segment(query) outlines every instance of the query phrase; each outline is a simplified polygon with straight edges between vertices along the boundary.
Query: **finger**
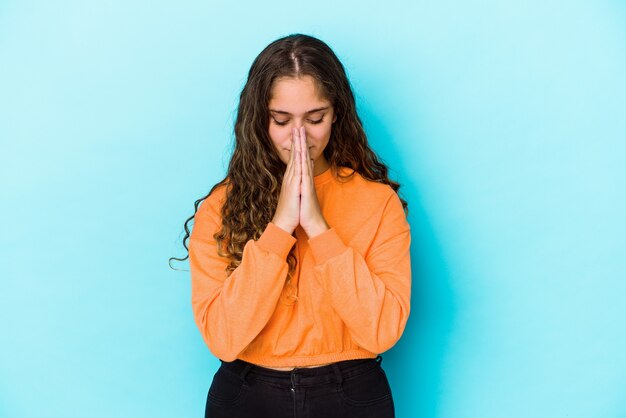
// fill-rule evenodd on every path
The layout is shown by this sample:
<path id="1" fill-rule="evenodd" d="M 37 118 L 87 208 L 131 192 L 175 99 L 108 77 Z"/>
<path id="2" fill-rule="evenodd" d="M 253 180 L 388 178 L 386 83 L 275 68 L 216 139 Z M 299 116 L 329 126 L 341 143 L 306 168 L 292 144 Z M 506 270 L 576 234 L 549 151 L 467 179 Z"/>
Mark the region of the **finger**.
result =
<path id="1" fill-rule="evenodd" d="M 313 179 L 314 173 L 313 168 L 311 164 L 312 159 L 311 161 L 310 149 L 308 145 L 308 141 L 306 137 L 306 133 L 304 133 L 305 160 L 307 169 L 309 174 L 310 184 L 313 185 Z M 304 132 L 304 128 L 303 127 L 303 132 Z"/>
<path id="2" fill-rule="evenodd" d="M 299 184 L 301 181 L 301 156 L 299 152 L 297 152 L 296 155 L 296 160 L 294 165 L 295 169 L 294 174 L 294 181 Z"/>
<path id="3" fill-rule="evenodd" d="M 303 175 L 303 182 L 308 182 L 309 180 L 310 174 L 308 166 L 307 148 L 306 141 L 306 135 L 304 131 L 304 127 L 300 127 L 300 142 L 301 154 L 300 152 L 301 157 L 302 167 L 301 167 Z"/>
<path id="4" fill-rule="evenodd" d="M 311 177 L 314 177 L 314 160 L 311 158 L 310 153 L 307 153 L 307 160 L 309 165 L 309 169 L 311 174 Z"/>
<path id="5" fill-rule="evenodd" d="M 306 137 L 306 132 L 305 134 L 304 141 L 305 151 L 306 149 L 305 156 L 305 160 L 307 164 L 307 168 L 309 171 L 310 177 L 312 178 L 314 174 L 310 152 L 310 149 L 308 145 L 308 141 Z"/>
<path id="6" fill-rule="evenodd" d="M 300 132 L 298 128 L 294 128 L 294 132 L 296 144 L 296 149 L 299 153 L 301 150 L 301 143 Z"/>
<path id="7" fill-rule="evenodd" d="M 295 166 L 296 170 L 296 176 L 298 177 L 298 181 L 300 181 L 301 173 L 301 158 L 300 143 L 300 139 L 298 134 L 298 130 L 295 128 L 293 128 L 294 136 L 294 145 L 296 157 L 296 162 Z"/>
<path id="8" fill-rule="evenodd" d="M 289 157 L 283 178 L 283 184 L 284 186 L 288 180 L 293 176 L 293 168 L 295 160 L 295 157 L 292 151 L 290 151 Z M 292 142 L 292 149 L 293 151 L 293 140 Z"/>
<path id="9" fill-rule="evenodd" d="M 295 136 L 292 135 L 291 140 L 290 152 L 289 167 L 288 166 L 289 173 L 292 177 L 295 170 L 296 153 L 295 148 Z"/>

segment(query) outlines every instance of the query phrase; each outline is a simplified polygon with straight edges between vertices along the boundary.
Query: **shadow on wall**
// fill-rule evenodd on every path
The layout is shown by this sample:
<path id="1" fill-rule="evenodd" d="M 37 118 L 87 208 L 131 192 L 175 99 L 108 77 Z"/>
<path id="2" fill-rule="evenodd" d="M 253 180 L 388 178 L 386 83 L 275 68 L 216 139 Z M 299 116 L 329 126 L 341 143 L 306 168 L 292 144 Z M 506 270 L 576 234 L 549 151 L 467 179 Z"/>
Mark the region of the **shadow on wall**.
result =
<path id="1" fill-rule="evenodd" d="M 444 358 L 448 350 L 450 330 L 453 325 L 456 310 L 443 251 L 422 205 L 419 178 L 411 166 L 411 155 L 398 148 L 395 144 L 412 142 L 395 138 L 387 127 L 381 103 L 374 106 L 359 100 L 359 113 L 364 123 L 370 144 L 389 169 L 390 177 L 400 183 L 400 195 L 408 202 L 409 212 L 408 219 L 411 226 L 411 248 L 412 282 L 411 312 L 403 336 L 392 349 L 383 354 L 385 360 L 384 369 L 388 374 L 397 409 L 400 405 L 410 405 L 410 412 L 427 417 L 439 416 L 439 391 L 442 384 L 441 379 Z M 406 133 L 416 140 L 428 141 L 427 135 L 416 128 Z M 419 125 L 415 122 L 413 113 L 402 114 L 397 118 L 413 120 L 402 124 L 406 126 Z M 399 416 L 408 416 L 409 411 L 396 410 Z M 380 86 L 385 85 L 370 80 L 369 85 Z M 394 105 L 394 108 L 410 109 L 412 107 Z M 436 283 L 428 278 L 437 278 Z M 412 370 L 410 376 L 405 373 Z"/>

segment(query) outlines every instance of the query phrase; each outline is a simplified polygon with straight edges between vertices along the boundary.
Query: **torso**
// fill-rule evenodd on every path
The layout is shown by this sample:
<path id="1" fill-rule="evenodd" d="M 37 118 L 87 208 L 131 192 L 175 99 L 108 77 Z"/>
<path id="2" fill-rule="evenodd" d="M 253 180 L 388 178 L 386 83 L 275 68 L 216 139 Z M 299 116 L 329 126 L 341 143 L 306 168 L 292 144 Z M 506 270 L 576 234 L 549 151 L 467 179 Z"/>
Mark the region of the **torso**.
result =
<path id="1" fill-rule="evenodd" d="M 294 367 L 289 367 L 277 368 L 265 366 L 260 366 L 262 367 L 271 369 L 275 370 L 286 371 L 290 371 L 294 369 Z M 315 365 L 309 366 L 301 366 L 297 368 L 307 368 L 320 367 L 325 366 L 330 364 L 332 363 L 328 363 L 326 364 Z"/>

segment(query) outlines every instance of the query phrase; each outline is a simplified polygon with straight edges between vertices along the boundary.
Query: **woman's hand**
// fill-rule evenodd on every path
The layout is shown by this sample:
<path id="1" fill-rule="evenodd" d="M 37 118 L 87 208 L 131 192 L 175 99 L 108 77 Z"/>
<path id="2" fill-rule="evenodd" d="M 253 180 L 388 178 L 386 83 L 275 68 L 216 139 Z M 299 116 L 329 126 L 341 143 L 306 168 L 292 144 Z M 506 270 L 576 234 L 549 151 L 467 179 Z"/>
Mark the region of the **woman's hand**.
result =
<path id="1" fill-rule="evenodd" d="M 301 155 L 299 159 L 301 166 L 300 206 L 299 223 L 305 231 L 309 239 L 329 229 L 329 225 L 326 222 L 321 210 L 317 196 L 314 183 L 314 162 L 309 153 L 309 148 L 306 139 L 305 127 L 298 129 L 294 129 L 294 134 L 299 145 L 297 148 Z"/>
<path id="2" fill-rule="evenodd" d="M 271 222 L 291 234 L 299 224 L 300 210 L 301 169 L 302 165 L 300 161 L 301 157 L 300 146 L 300 142 L 296 140 L 296 135 L 292 135 L 290 158 L 284 175 L 279 198 L 274 216 Z"/>
<path id="3" fill-rule="evenodd" d="M 314 184 L 314 163 L 310 156 L 304 126 L 299 129 L 294 128 L 292 132 L 292 139 L 290 157 L 284 176 L 278 203 L 272 222 L 291 234 L 300 223 L 309 238 L 319 234 L 330 228 L 326 222 L 321 211 Z"/>

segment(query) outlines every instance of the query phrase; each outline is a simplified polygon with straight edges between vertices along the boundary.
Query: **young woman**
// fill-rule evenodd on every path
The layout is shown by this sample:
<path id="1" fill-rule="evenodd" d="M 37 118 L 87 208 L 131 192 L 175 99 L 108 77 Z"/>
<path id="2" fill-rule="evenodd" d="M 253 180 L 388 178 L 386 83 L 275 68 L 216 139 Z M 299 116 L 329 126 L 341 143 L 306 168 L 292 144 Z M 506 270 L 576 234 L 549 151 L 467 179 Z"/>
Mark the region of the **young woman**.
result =
<path id="1" fill-rule="evenodd" d="M 295 34 L 272 41 L 254 60 L 241 95 L 235 125 L 235 146 L 226 177 L 195 203 L 196 212 L 185 224 L 192 284 L 191 299 L 195 321 L 208 348 L 221 362 L 208 391 L 205 417 L 394 417 L 392 393 L 379 354 L 391 348 L 401 337 L 409 316 L 411 283 L 410 228 L 406 218 L 407 203 L 397 195 L 399 184 L 387 178 L 388 169 L 371 150 L 356 109 L 354 96 L 342 64 L 327 44 L 311 36 Z M 195 223 L 190 237 L 187 224 L 195 215 Z"/>

